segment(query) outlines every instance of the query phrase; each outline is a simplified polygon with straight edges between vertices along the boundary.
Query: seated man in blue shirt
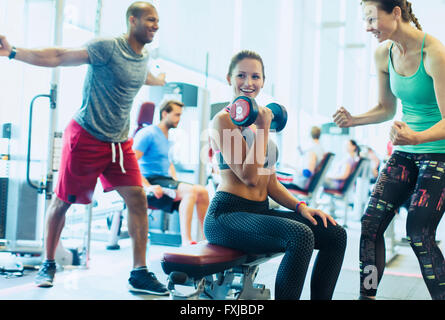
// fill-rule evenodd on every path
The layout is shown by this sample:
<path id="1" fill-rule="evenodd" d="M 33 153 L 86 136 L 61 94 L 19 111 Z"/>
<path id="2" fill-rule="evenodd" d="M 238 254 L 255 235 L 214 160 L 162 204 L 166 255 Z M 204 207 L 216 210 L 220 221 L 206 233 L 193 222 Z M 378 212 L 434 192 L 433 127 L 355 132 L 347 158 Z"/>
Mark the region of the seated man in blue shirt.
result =
<path id="1" fill-rule="evenodd" d="M 191 231 L 191 225 L 194 208 L 196 205 L 196 210 L 201 229 L 202 236 L 204 239 L 203 228 L 203 222 L 209 203 L 209 197 L 206 188 L 200 185 L 194 185 L 177 180 L 176 173 L 174 166 L 169 159 L 169 150 L 172 144 L 168 139 L 168 133 L 170 129 L 178 126 L 182 113 L 183 103 L 171 100 L 162 105 L 160 111 L 161 122 L 157 125 L 150 125 L 138 131 L 134 138 L 134 144 L 133 148 L 136 154 L 143 178 L 143 184 L 147 191 L 153 192 L 156 198 L 161 198 L 164 193 L 163 188 L 173 189 L 177 191 L 175 201 L 180 200 L 179 212 L 181 225 L 181 229 L 182 245 L 197 243 L 192 240 Z"/>

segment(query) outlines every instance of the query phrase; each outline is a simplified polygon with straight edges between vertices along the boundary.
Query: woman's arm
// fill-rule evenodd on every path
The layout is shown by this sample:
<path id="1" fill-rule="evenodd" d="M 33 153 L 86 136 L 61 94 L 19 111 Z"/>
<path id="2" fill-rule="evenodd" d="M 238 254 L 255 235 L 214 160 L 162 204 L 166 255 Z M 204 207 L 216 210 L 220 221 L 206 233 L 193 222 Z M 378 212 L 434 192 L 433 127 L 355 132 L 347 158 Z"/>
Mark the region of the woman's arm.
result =
<path id="1" fill-rule="evenodd" d="M 266 155 L 270 124 L 272 117 L 270 109 L 260 107 L 257 122 L 257 131 L 254 136 L 254 140 L 252 144 L 249 148 L 238 127 L 234 125 L 228 113 L 224 112 L 219 113 L 215 118 L 213 122 L 214 129 L 218 133 L 211 136 L 212 142 L 215 146 L 215 150 L 219 150 L 222 154 L 225 161 L 236 176 L 245 184 L 251 186 L 256 186 L 261 176 L 261 169 L 263 169 L 266 159 Z"/>
<path id="2" fill-rule="evenodd" d="M 275 173 L 271 175 L 267 188 L 268 195 L 276 202 L 282 206 L 290 210 L 295 211 L 296 207 L 299 202 L 278 180 Z"/>
<path id="3" fill-rule="evenodd" d="M 391 90 L 390 86 L 388 69 L 389 49 L 388 44 L 384 44 L 377 49 L 375 53 L 375 61 L 378 79 L 378 105 L 367 112 L 353 117 L 343 106 L 333 115 L 334 121 L 340 128 L 352 127 L 371 124 L 381 123 L 393 119 L 396 113 L 397 104 L 397 100 Z"/>

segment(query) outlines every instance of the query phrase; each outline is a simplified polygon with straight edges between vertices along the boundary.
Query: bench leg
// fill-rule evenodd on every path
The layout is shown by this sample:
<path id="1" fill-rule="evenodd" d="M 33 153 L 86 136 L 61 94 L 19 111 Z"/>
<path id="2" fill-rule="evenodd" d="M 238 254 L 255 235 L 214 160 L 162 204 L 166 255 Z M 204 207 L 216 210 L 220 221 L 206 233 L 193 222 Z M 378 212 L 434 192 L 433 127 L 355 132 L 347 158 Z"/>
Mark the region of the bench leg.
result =
<path id="1" fill-rule="evenodd" d="M 235 274 L 230 270 L 228 270 L 223 273 L 219 273 L 215 275 L 211 275 L 198 279 L 190 279 L 185 273 L 179 272 L 172 272 L 169 277 L 168 288 L 173 299 L 174 300 L 196 300 L 201 299 L 222 300 L 226 300 L 231 289 Z M 187 295 L 181 293 L 176 289 L 176 285 L 191 286 L 195 286 L 195 291 Z"/>
<path id="2" fill-rule="evenodd" d="M 168 289 L 173 300 L 198 300 L 201 295 L 204 291 L 205 287 L 206 278 L 202 278 L 195 281 L 192 279 L 188 278 L 187 274 L 180 272 L 172 272 L 169 276 L 167 288 Z M 191 286 L 195 286 L 195 291 L 189 294 L 184 294 L 180 292 L 176 289 L 176 285 Z"/>
<path id="3" fill-rule="evenodd" d="M 182 272 L 172 272 L 169 277 L 168 286 L 171 296 L 173 300 L 196 300 L 200 299 L 221 300 L 229 300 L 233 299 L 240 300 L 267 300 L 271 298 L 270 290 L 263 285 L 254 283 L 256 277 L 259 269 L 258 265 L 253 266 L 241 266 L 240 268 L 230 269 L 218 274 L 208 276 L 198 279 L 192 279 Z M 195 286 L 195 291 L 187 295 L 180 292 L 176 289 L 176 285 L 191 286 Z M 235 283 L 235 277 L 240 277 L 240 281 Z"/>
<path id="4" fill-rule="evenodd" d="M 242 275 L 240 291 L 237 297 L 238 300 L 269 300 L 271 296 L 270 290 L 265 287 L 265 285 L 259 284 L 254 283 L 256 277 L 259 270 L 259 265 L 253 266 L 244 266 L 243 269 L 243 275 Z"/>
<path id="5" fill-rule="evenodd" d="M 207 297 L 213 300 L 227 300 L 230 289 L 231 291 L 232 286 L 235 276 L 232 270 L 228 270 L 223 273 L 218 273 L 215 280 L 211 282 L 210 281 L 206 282 L 204 293 Z"/>

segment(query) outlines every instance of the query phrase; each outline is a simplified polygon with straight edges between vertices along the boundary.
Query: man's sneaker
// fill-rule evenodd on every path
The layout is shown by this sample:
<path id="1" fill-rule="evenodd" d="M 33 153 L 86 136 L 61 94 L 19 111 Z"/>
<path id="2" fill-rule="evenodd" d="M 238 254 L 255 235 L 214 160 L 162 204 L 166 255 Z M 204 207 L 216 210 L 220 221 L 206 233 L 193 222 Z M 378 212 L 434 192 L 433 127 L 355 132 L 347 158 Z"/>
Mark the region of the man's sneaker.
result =
<path id="1" fill-rule="evenodd" d="M 53 261 L 45 261 L 40 267 L 40 268 L 35 279 L 35 282 L 38 287 L 42 287 L 46 288 L 54 286 L 53 285 L 53 281 L 55 276 L 56 270 L 56 263 Z"/>
<path id="2" fill-rule="evenodd" d="M 165 296 L 170 295 L 166 287 L 158 281 L 156 277 L 153 272 L 150 272 L 145 268 L 142 269 L 138 269 L 131 271 L 129 282 L 129 289 L 131 292 L 144 293 L 156 295 Z"/>

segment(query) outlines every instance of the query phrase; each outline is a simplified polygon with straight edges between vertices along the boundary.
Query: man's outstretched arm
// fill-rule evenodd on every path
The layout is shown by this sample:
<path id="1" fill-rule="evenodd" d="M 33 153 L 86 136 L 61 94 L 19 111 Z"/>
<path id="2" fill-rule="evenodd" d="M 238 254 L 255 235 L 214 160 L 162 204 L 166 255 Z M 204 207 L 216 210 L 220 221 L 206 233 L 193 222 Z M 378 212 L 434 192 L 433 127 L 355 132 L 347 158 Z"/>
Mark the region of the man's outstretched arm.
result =
<path id="1" fill-rule="evenodd" d="M 46 67 L 71 66 L 76 66 L 89 63 L 89 57 L 86 48 L 69 49 L 67 48 L 50 48 L 34 49 L 16 48 L 10 45 L 5 36 L 0 35 L 0 56 L 8 57 L 12 59 L 18 60 L 32 65 Z"/>

